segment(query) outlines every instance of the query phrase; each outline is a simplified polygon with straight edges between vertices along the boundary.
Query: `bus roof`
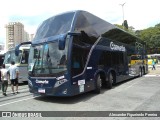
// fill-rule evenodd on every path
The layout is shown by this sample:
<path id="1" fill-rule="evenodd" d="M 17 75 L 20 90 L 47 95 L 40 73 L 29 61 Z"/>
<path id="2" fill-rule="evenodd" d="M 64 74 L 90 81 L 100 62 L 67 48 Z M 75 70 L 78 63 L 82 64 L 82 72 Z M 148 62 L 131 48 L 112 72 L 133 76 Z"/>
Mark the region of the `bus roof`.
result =
<path id="1" fill-rule="evenodd" d="M 0 51 L 0 55 L 3 55 L 7 52 L 4 51 Z"/>
<path id="2" fill-rule="evenodd" d="M 30 46 L 20 46 L 19 50 L 30 49 Z M 11 49 L 6 52 L 10 51 L 14 51 L 16 49 Z"/>
<path id="3" fill-rule="evenodd" d="M 32 39 L 32 44 L 39 44 L 45 42 L 50 42 L 56 40 L 57 40 L 62 37 L 63 38 L 65 37 L 68 32 L 75 32 L 75 33 L 84 31 L 88 34 L 95 37 L 104 36 L 112 36 L 111 39 L 115 39 L 119 38 L 116 35 L 118 33 L 119 33 L 124 37 L 123 41 L 119 41 L 122 42 L 127 42 L 128 40 L 128 39 L 135 42 L 138 38 L 130 34 L 110 23 L 88 12 L 80 10 L 75 10 L 77 11 L 72 11 L 63 13 L 52 17 L 42 22 L 42 23 L 38 28 L 35 36 L 33 40 Z M 113 34 L 114 32 L 116 34 L 114 35 Z M 113 35 L 110 35 L 111 34 Z"/>

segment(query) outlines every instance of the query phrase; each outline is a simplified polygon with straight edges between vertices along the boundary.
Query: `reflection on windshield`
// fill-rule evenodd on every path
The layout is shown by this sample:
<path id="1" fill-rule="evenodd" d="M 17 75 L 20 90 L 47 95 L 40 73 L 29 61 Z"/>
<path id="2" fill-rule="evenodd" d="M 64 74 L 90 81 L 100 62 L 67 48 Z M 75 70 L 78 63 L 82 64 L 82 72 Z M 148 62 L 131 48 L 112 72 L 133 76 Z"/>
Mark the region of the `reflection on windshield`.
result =
<path id="1" fill-rule="evenodd" d="M 29 63 L 28 70 L 30 75 L 33 76 L 56 76 L 61 74 L 65 74 L 63 73 L 66 72 L 67 68 L 67 49 L 63 50 L 59 50 L 58 47 L 58 42 L 54 42 L 54 43 L 45 44 L 45 45 L 32 46 L 30 50 L 29 59 Z"/>
<path id="2" fill-rule="evenodd" d="M 12 60 L 13 61 L 16 63 L 20 63 L 20 60 L 22 55 L 22 51 L 21 50 L 19 56 L 17 56 L 15 55 L 15 51 L 13 50 L 14 51 L 9 51 L 5 54 L 4 63 L 5 64 L 10 64 Z"/>
<path id="3" fill-rule="evenodd" d="M 75 12 L 71 12 L 71 13 L 64 14 L 55 16 L 48 19 L 43 22 L 38 29 L 38 32 L 37 30 L 36 35 L 34 39 L 42 39 L 44 38 L 53 36 L 63 34 L 68 32 L 69 30 L 70 32 L 72 22 L 74 15 Z"/>
<path id="4" fill-rule="evenodd" d="M 131 58 L 131 60 L 140 60 L 141 58 L 141 56 L 139 55 L 132 55 Z"/>

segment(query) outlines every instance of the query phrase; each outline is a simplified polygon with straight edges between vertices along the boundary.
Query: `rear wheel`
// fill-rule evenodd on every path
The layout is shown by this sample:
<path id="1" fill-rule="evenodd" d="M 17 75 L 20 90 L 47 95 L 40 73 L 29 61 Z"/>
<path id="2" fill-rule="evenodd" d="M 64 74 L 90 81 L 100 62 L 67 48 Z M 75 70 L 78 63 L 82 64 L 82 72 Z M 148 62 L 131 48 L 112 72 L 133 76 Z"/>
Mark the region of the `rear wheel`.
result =
<path id="1" fill-rule="evenodd" d="M 146 73 L 144 66 L 143 69 L 143 75 L 147 74 Z"/>
<path id="2" fill-rule="evenodd" d="M 96 77 L 96 86 L 95 93 L 99 94 L 101 92 L 102 82 L 102 78 L 101 80 L 99 73 Z"/>
<path id="3" fill-rule="evenodd" d="M 141 68 L 139 68 L 139 75 L 141 78 L 142 74 L 143 73 Z"/>
<path id="4" fill-rule="evenodd" d="M 105 83 L 107 83 L 106 86 L 109 90 L 110 89 L 112 88 L 113 81 L 114 83 L 114 78 L 112 74 L 113 73 L 109 73 L 108 77 L 108 81 Z"/>

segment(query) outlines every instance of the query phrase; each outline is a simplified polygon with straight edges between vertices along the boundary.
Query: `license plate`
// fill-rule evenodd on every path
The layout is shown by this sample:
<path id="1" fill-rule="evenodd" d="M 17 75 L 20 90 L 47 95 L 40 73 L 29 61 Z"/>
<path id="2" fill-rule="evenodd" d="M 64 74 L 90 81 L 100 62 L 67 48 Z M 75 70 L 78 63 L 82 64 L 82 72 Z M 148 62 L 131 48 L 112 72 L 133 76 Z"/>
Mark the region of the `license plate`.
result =
<path id="1" fill-rule="evenodd" d="M 38 91 L 40 93 L 45 93 L 45 89 L 41 88 L 39 88 Z"/>

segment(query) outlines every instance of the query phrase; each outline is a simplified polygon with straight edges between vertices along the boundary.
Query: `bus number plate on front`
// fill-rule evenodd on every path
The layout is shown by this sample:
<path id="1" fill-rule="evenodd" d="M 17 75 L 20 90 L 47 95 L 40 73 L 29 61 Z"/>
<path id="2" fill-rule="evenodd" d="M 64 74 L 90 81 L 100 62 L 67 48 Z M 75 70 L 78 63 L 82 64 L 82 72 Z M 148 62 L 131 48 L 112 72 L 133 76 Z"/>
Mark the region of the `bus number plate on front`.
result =
<path id="1" fill-rule="evenodd" d="M 45 93 L 45 89 L 41 88 L 39 88 L 38 91 L 40 93 Z"/>

